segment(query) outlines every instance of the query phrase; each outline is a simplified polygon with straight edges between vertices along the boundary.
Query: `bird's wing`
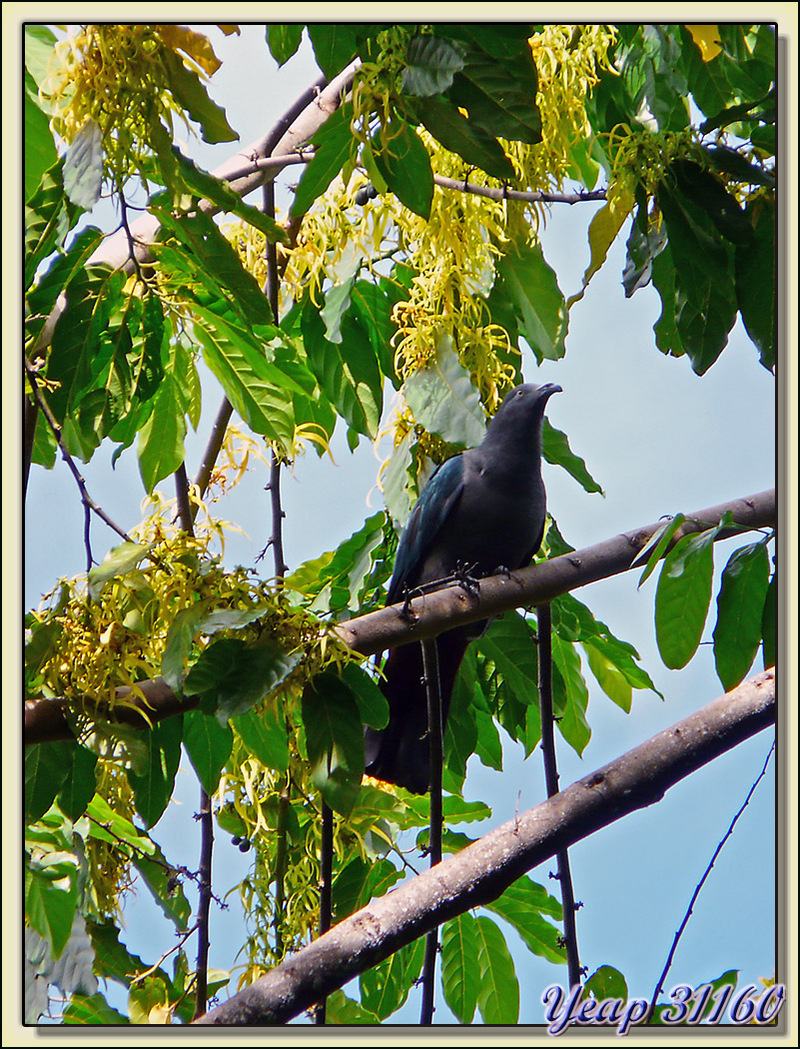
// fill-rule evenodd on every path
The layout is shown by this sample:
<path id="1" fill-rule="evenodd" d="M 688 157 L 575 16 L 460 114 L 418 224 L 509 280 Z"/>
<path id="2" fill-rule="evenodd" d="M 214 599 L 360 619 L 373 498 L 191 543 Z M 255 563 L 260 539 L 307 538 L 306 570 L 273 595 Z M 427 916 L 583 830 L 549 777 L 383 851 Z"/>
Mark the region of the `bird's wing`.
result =
<path id="1" fill-rule="evenodd" d="M 440 529 L 457 504 L 464 487 L 464 466 L 462 455 L 456 455 L 439 466 L 427 483 L 409 518 L 400 540 L 395 560 L 395 566 L 387 597 L 387 604 L 393 604 L 400 600 L 405 586 L 413 586 L 420 582 L 418 575 Z"/>

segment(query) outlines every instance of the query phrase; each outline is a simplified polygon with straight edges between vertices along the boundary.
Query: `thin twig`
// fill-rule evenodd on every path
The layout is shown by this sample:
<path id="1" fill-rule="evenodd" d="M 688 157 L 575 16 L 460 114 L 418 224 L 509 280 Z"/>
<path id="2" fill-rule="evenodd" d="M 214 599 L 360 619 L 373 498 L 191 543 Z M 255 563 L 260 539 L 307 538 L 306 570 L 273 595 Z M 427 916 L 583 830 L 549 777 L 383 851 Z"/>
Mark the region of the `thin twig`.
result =
<path id="1" fill-rule="evenodd" d="M 706 881 L 709 876 L 722 849 L 733 832 L 735 826 L 747 807 L 757 787 L 765 775 L 775 747 L 775 742 L 773 741 L 761 771 L 751 787 L 743 803 L 733 818 L 726 832 L 718 844 L 702 876 L 693 893 L 683 919 L 676 933 L 663 970 L 659 978 L 651 998 L 647 1016 L 645 1023 L 649 1024 L 654 1016 L 658 997 L 662 990 L 673 961 L 679 942 L 693 912 L 693 908 Z"/>
<path id="2" fill-rule="evenodd" d="M 321 805 L 320 877 L 319 922 L 319 936 L 323 935 L 331 929 L 332 917 L 332 871 L 333 849 L 333 811 L 323 799 Z M 326 999 L 322 998 L 317 1004 L 314 1015 L 314 1021 L 316 1025 L 326 1025 Z"/>
<path id="3" fill-rule="evenodd" d="M 552 797 L 559 793 L 559 780 L 555 747 L 552 696 L 552 629 L 550 604 L 537 605 L 537 621 L 539 645 L 539 691 L 542 747 L 547 796 Z M 561 890 L 564 927 L 564 941 L 566 949 L 569 981 L 571 988 L 580 983 L 581 975 L 575 917 L 576 912 L 568 850 L 564 849 L 557 852 L 557 877 Z"/>
<path id="4" fill-rule="evenodd" d="M 212 896 L 212 867 L 214 832 L 211 799 L 201 783 L 199 817 L 201 834 L 198 888 L 198 915 L 197 922 L 198 934 L 197 957 L 195 969 L 196 984 L 195 989 L 195 1019 L 203 1015 L 207 1007 L 208 971 L 208 960 L 210 945 L 210 908 Z M 174 474 L 178 509 L 182 528 L 188 535 L 193 536 L 193 514 L 189 494 L 189 486 L 185 463 L 182 463 Z"/>
<path id="5" fill-rule="evenodd" d="M 85 481 L 65 445 L 61 427 L 50 408 L 44 395 L 37 381 L 36 371 L 25 358 L 24 363 L 25 369 L 36 403 L 43 414 L 55 437 L 63 459 L 73 475 L 80 492 L 82 502 L 86 513 L 93 512 L 124 540 L 128 542 L 133 542 L 128 533 L 114 522 L 98 504 L 89 495 Z M 90 569 L 92 564 L 91 551 L 88 546 L 88 539 L 84 536 L 87 543 L 87 556 Z"/>
<path id="6" fill-rule="evenodd" d="M 428 712 L 429 772 L 430 806 L 429 843 L 430 866 L 434 867 L 442 861 L 442 833 L 443 817 L 442 794 L 442 747 L 443 737 L 441 691 L 437 642 L 435 638 L 426 640 L 421 643 Z M 431 1025 L 433 1021 L 436 961 L 438 950 L 438 926 L 427 933 L 422 978 L 422 990 L 421 1025 Z"/>

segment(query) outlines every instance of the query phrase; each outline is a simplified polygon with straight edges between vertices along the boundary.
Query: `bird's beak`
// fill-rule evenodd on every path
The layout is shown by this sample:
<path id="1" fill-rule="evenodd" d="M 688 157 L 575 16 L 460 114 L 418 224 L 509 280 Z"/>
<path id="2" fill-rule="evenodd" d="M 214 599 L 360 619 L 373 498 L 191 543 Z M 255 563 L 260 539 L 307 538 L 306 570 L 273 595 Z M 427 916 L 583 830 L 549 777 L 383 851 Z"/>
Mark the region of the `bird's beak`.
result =
<path id="1" fill-rule="evenodd" d="M 562 387 L 554 383 L 549 383 L 541 386 L 539 390 L 539 398 L 544 401 L 548 399 L 553 393 L 562 392 Z"/>

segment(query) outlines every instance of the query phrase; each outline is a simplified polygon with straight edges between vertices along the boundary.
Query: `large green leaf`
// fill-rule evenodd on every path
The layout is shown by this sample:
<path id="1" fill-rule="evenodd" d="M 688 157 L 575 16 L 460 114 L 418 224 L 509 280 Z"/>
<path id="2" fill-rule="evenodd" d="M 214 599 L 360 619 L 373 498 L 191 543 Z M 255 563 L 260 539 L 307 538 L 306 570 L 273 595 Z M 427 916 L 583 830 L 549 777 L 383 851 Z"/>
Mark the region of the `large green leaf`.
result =
<path id="1" fill-rule="evenodd" d="M 433 175 L 428 151 L 413 127 L 401 120 L 391 121 L 385 131 L 385 140 L 378 135 L 371 140 L 375 162 L 388 187 L 407 208 L 427 220 L 430 216 L 434 187 Z"/>
<path id="2" fill-rule="evenodd" d="M 315 149 L 314 159 L 306 167 L 300 179 L 291 209 L 291 217 L 300 218 L 310 208 L 314 201 L 326 191 L 333 180 L 350 160 L 354 142 L 350 126 L 353 114 L 352 103 L 348 102 L 342 105 L 325 122 L 312 139 Z"/>
<path id="3" fill-rule="evenodd" d="M 526 876 L 516 881 L 495 900 L 486 905 L 488 909 L 501 916 L 515 928 L 530 951 L 556 964 L 563 964 L 565 957 L 565 948 L 559 943 L 560 931 L 549 919 L 562 920 L 562 908 L 560 903 L 541 886 Z"/>
<path id="4" fill-rule="evenodd" d="M 476 44 L 467 52 L 465 68 L 455 76 L 449 96 L 455 104 L 469 112 L 471 119 L 491 135 L 535 145 L 541 141 L 541 117 L 535 101 L 538 89 L 538 78 L 530 47 L 524 47 L 516 54 L 499 61 Z"/>
<path id="5" fill-rule="evenodd" d="M 424 954 L 424 939 L 420 938 L 405 946 L 371 969 L 361 974 L 359 978 L 362 1004 L 381 1019 L 385 1019 L 398 1009 L 405 1001 L 411 988 L 419 976 L 422 966 Z"/>
<path id="6" fill-rule="evenodd" d="M 38 743 L 25 749 L 25 822 L 35 822 L 49 809 L 59 792 L 72 767 L 77 747 L 75 740 Z"/>
<path id="7" fill-rule="evenodd" d="M 766 593 L 762 618 L 762 629 L 763 663 L 765 669 L 775 666 L 776 654 L 777 608 L 777 580 L 775 574 L 773 573 Z"/>
<path id="8" fill-rule="evenodd" d="M 180 715 L 165 719 L 142 735 L 147 748 L 147 761 L 144 769 L 141 773 L 128 769 L 128 778 L 134 793 L 136 808 L 148 829 L 153 827 L 159 820 L 172 796 L 175 777 L 179 765 L 183 727 L 183 719 Z"/>
<path id="9" fill-rule="evenodd" d="M 78 892 L 75 863 L 70 861 L 73 857 L 65 858 L 63 853 L 56 855 L 53 861 L 31 862 L 25 869 L 24 893 L 26 922 L 48 943 L 53 958 L 58 960 L 68 943 L 75 918 L 78 899 Z"/>
<path id="10" fill-rule="evenodd" d="M 203 696 L 203 709 L 208 713 L 214 713 L 223 725 L 229 718 L 245 713 L 282 683 L 302 658 L 298 652 L 287 653 L 276 641 L 266 638 L 250 644 L 239 638 L 222 638 L 207 646 L 189 672 L 184 683 L 184 692 L 188 695 L 196 694 Z"/>
<path id="11" fill-rule="evenodd" d="M 680 669 L 688 663 L 696 651 L 701 639 L 710 601 L 713 571 L 713 542 L 719 529 L 715 528 L 700 533 L 688 535 L 679 540 L 665 558 L 658 582 L 655 603 L 656 638 L 664 664 L 672 669 Z"/>
<path id="12" fill-rule="evenodd" d="M 431 97 L 415 104 L 413 108 L 416 118 L 446 149 L 461 156 L 467 163 L 499 179 L 510 180 L 515 177 L 514 167 L 497 139 L 471 120 L 455 105 L 443 97 Z"/>
<path id="13" fill-rule="evenodd" d="M 238 133 L 231 128 L 227 120 L 224 110 L 211 99 L 198 73 L 186 66 L 176 52 L 168 48 L 162 48 L 159 52 L 159 57 L 166 70 L 169 88 L 179 104 L 201 128 L 203 140 L 208 143 L 232 142 L 239 138 Z"/>
<path id="14" fill-rule="evenodd" d="M 499 261 L 497 266 L 498 276 L 511 303 L 520 325 L 519 334 L 525 338 L 540 363 L 545 359 L 557 360 L 565 355 L 564 339 L 567 333 L 568 315 L 564 297 L 558 286 L 555 273 L 545 260 L 541 247 L 537 245 L 518 244 L 514 246 Z"/>
<path id="15" fill-rule="evenodd" d="M 96 784 L 95 769 L 99 758 L 94 752 L 80 745 L 76 745 L 73 761 L 67 763 L 68 771 L 58 796 L 58 806 L 65 815 L 75 823 L 84 813 L 95 792 Z"/>
<path id="16" fill-rule="evenodd" d="M 737 247 L 735 259 L 735 284 L 738 307 L 746 330 L 759 352 L 761 362 L 768 370 L 773 370 L 775 362 L 775 325 L 776 313 L 775 232 L 775 210 L 773 202 L 765 198 L 758 198 L 747 205 L 747 214 L 752 224 L 754 236 L 751 243 L 745 246 Z"/>
<path id="17" fill-rule="evenodd" d="M 404 92 L 425 98 L 440 94 L 445 91 L 452 85 L 453 75 L 464 67 L 464 48 L 455 41 L 430 34 L 420 34 L 411 38 L 406 49 L 406 62 L 402 79 Z"/>
<path id="18" fill-rule="evenodd" d="M 704 374 L 717 359 L 725 346 L 736 316 L 737 304 L 733 276 L 733 248 L 718 235 L 712 220 L 705 211 L 696 206 L 673 185 L 664 181 L 657 191 L 657 201 L 667 227 L 671 260 L 674 266 L 674 293 L 659 281 L 660 267 L 653 266 L 653 277 L 666 308 L 671 293 L 674 300 L 668 305 L 674 312 L 675 323 L 682 348 L 689 356 L 696 374 Z M 659 348 L 674 351 L 674 346 L 664 347 L 659 343 Z"/>
<path id="19" fill-rule="evenodd" d="M 480 992 L 480 977 L 478 958 L 480 946 L 475 918 L 467 912 L 443 924 L 441 934 L 442 983 L 445 1001 L 461 1024 L 471 1024 L 473 1019 Z"/>
<path id="20" fill-rule="evenodd" d="M 233 741 L 233 734 L 229 725 L 221 725 L 217 719 L 197 710 L 193 710 L 184 715 L 183 743 L 204 790 L 209 795 L 213 795 L 217 788 L 221 772 L 230 755 Z"/>
<path id="21" fill-rule="evenodd" d="M 63 1012 L 62 1021 L 64 1025 L 76 1025 L 85 1026 L 89 1025 L 116 1026 L 131 1024 L 129 1018 L 110 1006 L 102 994 L 98 992 L 92 995 L 73 994 Z"/>
<path id="22" fill-rule="evenodd" d="M 538 654 L 535 635 L 528 621 L 517 612 L 508 612 L 500 619 L 493 621 L 485 635 L 476 642 L 477 651 L 491 663 L 492 670 L 499 674 L 499 680 L 493 676 L 492 683 L 496 717 L 513 739 L 520 739 L 524 731 L 526 749 L 529 754 L 539 738 Z"/>
<path id="23" fill-rule="evenodd" d="M 302 314 L 302 328 L 304 345 L 310 367 L 327 398 L 349 425 L 357 432 L 374 438 L 377 434 L 382 408 L 382 383 L 380 370 L 373 350 L 367 338 L 345 338 L 340 346 L 326 340 L 324 321 L 310 299 L 304 306 Z"/>
<path id="24" fill-rule="evenodd" d="M 478 960 L 480 975 L 480 988 L 478 1003 L 484 1023 L 491 1024 L 516 1025 L 519 1018 L 519 985 L 512 958 L 502 932 L 492 919 L 480 915 L 475 921 L 475 929 L 479 945 Z"/>
<path id="25" fill-rule="evenodd" d="M 197 312 L 200 323 L 195 323 L 194 330 L 202 346 L 204 360 L 221 385 L 234 408 L 251 429 L 290 450 L 292 446 L 295 426 L 293 403 L 294 394 L 284 373 L 269 362 L 251 333 L 198 308 Z"/>
<path id="26" fill-rule="evenodd" d="M 469 373 L 459 361 L 449 336 L 444 336 L 439 343 L 434 362 L 408 377 L 403 387 L 405 399 L 415 418 L 427 431 L 440 437 L 446 442 L 463 448 L 473 447 L 480 443 L 485 435 L 486 419 L 477 390 L 472 383 Z"/>
<path id="27" fill-rule="evenodd" d="M 104 171 L 102 135 L 100 127 L 91 119 L 86 121 L 70 143 L 65 159 L 63 170 L 64 188 L 67 195 L 74 205 L 86 211 L 90 211 L 100 198 Z"/>
<path id="28" fill-rule="evenodd" d="M 123 542 L 109 551 L 99 565 L 92 568 L 89 573 L 89 595 L 93 600 L 97 600 L 108 582 L 112 579 L 126 574 L 138 565 L 141 560 L 149 553 L 150 545 L 127 542 Z"/>
<path id="29" fill-rule="evenodd" d="M 769 559 L 764 541 L 751 544 L 734 551 L 723 570 L 717 602 L 717 622 L 713 633 L 715 663 L 718 676 L 725 690 L 729 691 L 741 682 L 752 664 L 762 639 L 762 618 L 769 581 Z"/>
<path id="30" fill-rule="evenodd" d="M 289 747 L 286 720 L 281 715 L 280 704 L 269 702 L 256 709 L 252 709 L 231 719 L 231 724 L 250 752 L 266 767 L 283 771 L 289 768 Z"/>
<path id="31" fill-rule="evenodd" d="M 37 190 L 46 171 L 58 162 L 58 157 L 47 117 L 39 107 L 29 91 L 25 91 L 24 100 L 24 138 L 25 146 L 24 169 L 24 188 L 26 201 L 30 199 Z"/>
<path id="32" fill-rule="evenodd" d="M 578 481 L 587 492 L 597 492 L 602 494 L 603 490 L 590 474 L 587 469 L 584 460 L 572 452 L 566 435 L 554 427 L 545 418 L 543 427 L 542 442 L 542 453 L 545 459 L 552 464 L 561 466 L 574 478 Z"/>
<path id="33" fill-rule="evenodd" d="M 153 411 L 139 431 L 137 451 L 140 475 L 146 491 L 150 494 L 157 484 L 175 472 L 184 461 L 184 441 L 187 431 L 183 393 L 172 374 L 165 374 L 154 400 Z"/>
<path id="34" fill-rule="evenodd" d="M 302 700 L 302 714 L 312 781 L 331 808 L 343 815 L 349 814 L 357 796 L 364 770 L 364 753 L 363 730 L 356 696 L 350 686 L 335 672 L 325 671 L 314 678 L 304 689 Z"/>
<path id="35" fill-rule="evenodd" d="M 296 53 L 300 45 L 304 28 L 302 24 L 294 23 L 292 24 L 268 24 L 266 28 L 266 34 L 268 46 L 273 57 L 280 67 Z"/>
<path id="36" fill-rule="evenodd" d="M 133 863 L 142 877 L 156 904 L 179 932 L 185 932 L 192 909 L 187 899 L 179 877 L 179 871 L 168 862 L 159 847 L 155 846 L 152 856 L 133 852 L 132 857 Z"/>
<path id="37" fill-rule="evenodd" d="M 553 680 L 552 684 L 553 696 L 553 709 L 561 735 L 573 748 L 578 754 L 582 754 L 591 736 L 591 730 L 585 715 L 588 703 L 588 689 L 582 673 L 580 657 L 573 643 L 564 640 L 558 634 L 552 633 Z"/>

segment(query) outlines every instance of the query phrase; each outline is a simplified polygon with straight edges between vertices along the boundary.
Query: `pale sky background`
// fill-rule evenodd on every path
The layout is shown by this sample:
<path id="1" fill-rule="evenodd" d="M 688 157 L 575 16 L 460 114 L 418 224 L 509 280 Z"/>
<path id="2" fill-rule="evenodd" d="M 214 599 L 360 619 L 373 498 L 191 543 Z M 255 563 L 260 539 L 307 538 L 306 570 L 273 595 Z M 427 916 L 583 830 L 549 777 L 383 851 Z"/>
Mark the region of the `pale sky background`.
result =
<path id="1" fill-rule="evenodd" d="M 559 382 L 564 392 L 549 403 L 548 418 L 562 430 L 607 495 L 586 494 L 563 470 L 544 464 L 549 505 L 566 539 L 577 549 L 678 511 L 691 512 L 775 485 L 775 386 L 739 323 L 718 362 L 702 378 L 694 375 L 687 359 L 665 358 L 655 347 L 652 325 L 661 312 L 658 295 L 649 287 L 626 301 L 621 284 L 627 227 L 581 301 L 571 311 L 566 358 L 537 368 L 532 354 L 523 360 L 526 381 Z M 772 740 L 767 730 L 674 787 L 661 803 L 627 817 L 570 849 L 576 898 L 585 904 L 577 914 L 581 961 L 591 972 L 607 963 L 625 974 L 631 997 L 650 995 L 695 885 L 764 762 Z M 732 968 L 741 969 L 740 987 L 774 975 L 775 926 L 786 919 L 775 911 L 774 768 L 774 763 L 723 851 L 699 899 L 666 985 L 701 984 Z M 595 584 L 574 594 L 620 637 L 633 643 L 664 698 L 637 691 L 630 716 L 623 714 L 589 679 L 592 739 L 580 759 L 557 737 L 561 785 L 570 784 L 721 694 L 709 644 L 680 672 L 665 669 L 655 647 L 653 620 L 654 575 L 639 592 L 635 572 Z M 367 441 L 351 457 L 340 429 L 332 463 L 309 452 L 283 480 L 286 559 L 290 568 L 337 545 L 383 504 L 375 485 L 379 459 Z M 227 39 L 214 27 L 207 30 L 223 66 L 209 87 L 245 145 L 261 136 L 318 73 L 306 47 L 281 70 L 276 69 L 259 26 Z M 83 512 L 74 481 L 60 462 L 53 472 L 31 469 L 25 533 L 24 607 L 34 607 L 58 577 L 84 571 Z M 492 773 L 473 759 L 464 796 L 485 800 L 494 808 L 491 820 L 466 828 L 471 835 L 485 832 L 545 798 L 539 751 L 523 764 L 521 750 L 509 745 L 503 774 Z M 586 231 L 596 204 L 553 205 L 541 243 L 566 297 L 578 290 L 588 259 Z M 83 471 L 91 494 L 123 528 L 137 523 L 143 493 L 133 448 L 110 470 L 113 446 L 105 444 Z M 265 472 L 258 469 L 218 508 L 221 516 L 242 526 L 250 537 L 229 540 L 227 561 L 252 566 L 270 531 Z M 192 818 L 199 789 L 186 761 L 175 803 L 153 831 L 172 861 L 196 867 L 200 840 Z M 541 1022 L 540 994 L 550 983 L 566 983 L 566 970 L 534 958 L 506 927 L 521 988 L 520 1024 Z M 144 891 L 127 916 L 127 948 L 152 961 L 171 944 L 171 932 Z M 235 906 L 223 913 L 212 911 L 211 966 L 230 969 L 242 937 Z M 214 857 L 215 893 L 223 896 L 245 871 L 248 863 L 219 833 Z M 187 441 L 187 470 L 193 476 L 221 395 L 207 383 L 200 432 Z M 233 152 L 230 145 L 210 147 L 192 140 L 191 155 L 210 170 Z M 93 552 L 98 561 L 118 539 L 96 518 L 92 525 Z M 420 1003 L 415 991 L 398 1021 L 417 1023 Z M 717 576 L 737 541 L 715 546 Z M 548 863 L 531 875 L 557 894 Z M 448 1023 L 448 1012 L 439 993 L 436 1023 Z M 713 598 L 704 640 L 710 640 L 716 608 Z M 280 181 L 296 182 L 299 169 L 291 168 Z M 297 17 L 307 18 L 307 5 L 297 5 Z M 91 216 L 105 229 L 114 223 Z"/>

